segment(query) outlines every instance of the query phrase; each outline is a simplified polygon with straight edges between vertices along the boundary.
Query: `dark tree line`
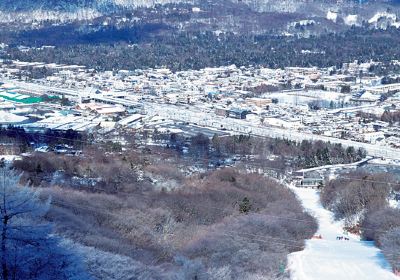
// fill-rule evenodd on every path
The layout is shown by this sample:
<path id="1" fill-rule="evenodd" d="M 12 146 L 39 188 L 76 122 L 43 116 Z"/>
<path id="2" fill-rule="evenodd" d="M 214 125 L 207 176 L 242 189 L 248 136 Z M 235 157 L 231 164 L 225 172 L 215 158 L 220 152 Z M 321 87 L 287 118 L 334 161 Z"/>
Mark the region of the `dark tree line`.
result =
<path id="1" fill-rule="evenodd" d="M 389 123 L 391 125 L 395 124 L 400 122 L 400 110 L 392 111 L 385 110 L 383 114 L 381 116 L 369 113 L 362 112 L 358 112 L 356 116 L 360 117 L 360 121 L 364 123 L 367 123 L 379 120 Z"/>
<path id="2" fill-rule="evenodd" d="M 400 111 L 398 111 L 392 112 L 386 111 L 382 114 L 381 119 L 382 121 L 387 122 L 391 124 L 399 123 L 400 121 Z"/>
<path id="3" fill-rule="evenodd" d="M 260 65 L 275 68 L 282 68 L 288 66 L 316 66 L 323 67 L 334 66 L 341 67 L 343 63 L 356 60 L 363 62 L 374 60 L 383 62 L 387 64 L 400 56 L 400 51 L 397 47 L 400 42 L 400 30 L 390 28 L 386 30 L 373 30 L 365 28 L 353 28 L 342 33 L 321 35 L 308 38 L 292 38 L 268 35 L 259 36 L 227 33 L 218 36 L 211 32 L 162 32 L 136 38 L 129 30 L 109 30 L 110 34 L 105 33 L 100 35 L 116 39 L 104 45 L 96 39 L 97 33 L 87 35 L 94 44 L 77 40 L 74 44 L 61 45 L 54 49 L 32 49 L 27 52 L 21 52 L 16 48 L 9 48 L 7 58 L 29 61 L 42 61 L 46 62 L 84 65 L 101 70 L 124 69 L 135 69 L 162 66 L 166 66 L 174 70 L 197 69 L 207 67 L 235 64 L 239 66 L 244 65 Z M 40 37 L 45 39 L 47 33 L 40 34 L 41 30 L 34 38 Z M 313 50 L 313 53 L 303 53 L 302 50 Z M 29 36 L 24 36 L 24 40 L 29 40 Z M 129 45 L 133 40 L 137 45 Z"/>
<path id="4" fill-rule="evenodd" d="M 323 165 L 334 164 L 345 164 L 359 161 L 365 158 L 366 154 L 365 150 L 348 147 L 346 148 L 339 144 L 326 143 L 321 141 L 314 142 L 305 140 L 301 142 L 292 141 L 287 139 L 261 138 L 248 135 L 222 136 L 214 135 L 211 139 L 207 136 L 200 133 L 188 139 L 180 134 L 157 134 L 153 140 L 167 142 L 167 148 L 176 150 L 181 153 L 186 147 L 188 152 L 186 156 L 194 158 L 205 159 L 209 162 L 217 162 L 232 157 L 239 156 L 245 161 L 250 161 L 255 165 L 277 169 L 281 168 L 282 172 L 288 168 L 309 168 Z M 273 160 L 270 159 L 273 155 Z"/>
<path id="5" fill-rule="evenodd" d="M 65 131 L 61 131 L 48 129 L 43 132 L 29 132 L 24 129 L 25 128 L 9 126 L 7 127 L 0 127 L 0 141 L 2 145 L 12 144 L 18 147 L 21 154 L 33 148 L 38 144 L 47 145 L 51 147 L 54 147 L 58 145 L 70 145 L 76 149 L 80 149 L 87 143 L 91 140 L 91 136 L 84 133 L 77 132 L 70 129 Z"/>
<path id="6" fill-rule="evenodd" d="M 303 140 L 301 143 L 284 139 L 260 138 L 242 135 L 230 137 L 221 137 L 215 136 L 212 140 L 212 149 L 217 155 L 220 154 L 230 155 L 234 154 L 249 155 L 254 155 L 261 159 L 267 159 L 271 154 L 282 158 L 289 162 L 292 167 L 301 167 L 305 168 L 331 164 L 349 163 L 361 160 L 366 156 L 366 152 L 361 149 L 356 150 L 352 147 L 345 148 L 339 144 L 332 144 L 319 141 L 314 142 Z"/>

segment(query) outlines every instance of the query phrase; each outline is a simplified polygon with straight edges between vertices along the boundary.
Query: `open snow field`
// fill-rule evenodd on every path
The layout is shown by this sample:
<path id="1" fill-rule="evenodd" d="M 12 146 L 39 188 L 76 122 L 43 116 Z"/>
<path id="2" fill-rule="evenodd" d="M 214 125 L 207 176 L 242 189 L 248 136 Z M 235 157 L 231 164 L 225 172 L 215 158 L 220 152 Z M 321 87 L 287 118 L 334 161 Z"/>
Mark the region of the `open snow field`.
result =
<path id="1" fill-rule="evenodd" d="M 342 229 L 342 223 L 333 221 L 333 213 L 323 208 L 321 204 L 317 190 L 291 187 L 301 201 L 306 210 L 316 218 L 319 225 L 319 229 L 316 235 L 321 235 L 323 239 L 315 239 L 307 240 L 305 249 L 299 252 L 293 253 L 288 256 L 288 267 L 291 273 L 291 279 L 296 280 L 371 280 L 400 279 L 393 274 L 390 266 L 383 256 L 378 248 L 371 242 L 362 241 L 355 235 L 345 235 Z M 336 240 L 336 236 L 344 236 L 350 239 L 348 241 L 342 240 Z"/>

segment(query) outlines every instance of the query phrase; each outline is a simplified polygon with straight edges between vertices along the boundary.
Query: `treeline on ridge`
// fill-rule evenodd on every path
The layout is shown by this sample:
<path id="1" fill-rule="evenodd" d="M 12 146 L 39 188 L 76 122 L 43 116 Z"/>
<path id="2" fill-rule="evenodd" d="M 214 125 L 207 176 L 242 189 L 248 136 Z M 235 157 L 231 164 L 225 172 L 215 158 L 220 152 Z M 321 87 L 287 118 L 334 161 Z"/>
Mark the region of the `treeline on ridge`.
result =
<path id="1" fill-rule="evenodd" d="M 148 36 L 144 34 L 137 35 L 137 31 L 119 30 L 113 35 L 112 30 L 103 34 L 99 33 L 100 39 L 104 34 L 113 39 L 113 43 L 104 43 L 96 39 L 96 33 L 84 35 L 88 38 L 92 38 L 95 44 L 79 41 L 51 48 L 39 49 L 33 48 L 28 51 L 19 51 L 16 47 L 7 48 L 4 58 L 52 63 L 85 65 L 100 70 L 124 69 L 129 70 L 150 68 L 165 66 L 175 71 L 179 70 L 196 69 L 234 64 L 238 66 L 259 65 L 274 68 L 281 68 L 291 66 L 310 67 L 308 66 L 328 67 L 332 66 L 341 67 L 343 63 L 357 60 L 363 63 L 372 60 L 388 63 L 400 56 L 400 50 L 396 47 L 400 42 L 400 30 L 393 28 L 385 30 L 375 30 L 363 27 L 355 27 L 342 33 L 321 35 L 308 38 L 303 38 L 263 35 L 237 35 L 230 33 L 217 35 L 212 32 L 157 32 L 164 27 L 143 27 L 143 31 L 149 28 L 155 32 Z M 32 35 L 33 41 L 29 41 L 29 36 L 23 36 L 24 41 L 14 41 L 15 46 L 19 44 L 34 45 L 40 37 L 43 45 L 51 45 L 47 38 L 53 38 L 40 33 L 42 31 L 34 31 L 39 33 Z M 62 30 L 60 30 L 64 38 L 68 38 Z M 307 49 L 312 53 L 303 53 Z"/>

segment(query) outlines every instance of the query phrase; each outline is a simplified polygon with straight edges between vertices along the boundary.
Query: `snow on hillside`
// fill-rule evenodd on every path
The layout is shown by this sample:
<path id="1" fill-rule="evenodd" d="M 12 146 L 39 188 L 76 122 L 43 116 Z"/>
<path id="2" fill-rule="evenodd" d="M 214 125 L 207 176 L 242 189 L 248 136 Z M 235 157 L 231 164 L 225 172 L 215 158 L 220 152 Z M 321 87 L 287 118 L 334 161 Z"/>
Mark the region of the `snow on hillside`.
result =
<path id="1" fill-rule="evenodd" d="M 385 29 L 391 26 L 398 28 L 400 27 L 400 22 L 399 22 L 396 14 L 395 13 L 383 12 L 377 12 L 375 15 L 368 20 L 368 23 L 375 26 L 377 28 Z"/>
<path id="2" fill-rule="evenodd" d="M 333 11 L 329 10 L 326 17 L 327 19 L 332 21 L 336 23 L 338 18 L 338 13 Z"/>
<path id="3" fill-rule="evenodd" d="M 149 7 L 153 6 L 157 4 L 180 3 L 178 2 L 189 3 L 194 3 L 194 1 L 186 0 L 99 0 L 100 4 L 102 2 L 111 2 L 114 4 L 125 7 Z"/>
<path id="4" fill-rule="evenodd" d="M 75 11 L 79 9 L 89 9 L 102 10 L 106 11 L 113 8 L 118 7 L 151 7 L 157 4 L 179 3 L 180 2 L 188 3 L 192 3 L 196 0 L 83 0 L 27 0 L 0 0 L 0 9 L 7 11 L 16 11 L 21 12 L 25 11 L 42 10 L 63 11 L 67 11 L 71 12 Z"/>
<path id="5" fill-rule="evenodd" d="M 262 1 L 252 0 L 244 0 L 243 2 L 250 6 L 253 10 L 255 10 L 263 12 L 278 12 L 276 11 L 290 13 L 298 12 L 305 1 L 303 0 L 283 0 L 279 1 L 273 0 L 266 0 Z"/>
<path id="6" fill-rule="evenodd" d="M 358 23 L 358 15 L 354 14 L 350 15 L 346 15 L 348 16 L 344 17 L 344 21 L 346 25 L 352 26 L 353 25 L 357 25 Z"/>
<path id="7" fill-rule="evenodd" d="M 397 19 L 397 18 L 396 14 L 392 13 L 384 12 L 378 12 L 371 18 L 367 21 L 371 24 L 373 23 L 377 23 L 381 18 L 391 19 L 390 20 L 396 21 Z"/>
<path id="8" fill-rule="evenodd" d="M 91 9 L 80 9 L 74 12 L 67 12 L 44 10 L 39 9 L 37 10 L 22 12 L 6 12 L 0 11 L 0 23 L 22 22 L 23 23 L 39 22 L 47 20 L 61 22 L 81 20 L 91 20 L 101 16 L 101 13 L 95 10 Z"/>
<path id="9" fill-rule="evenodd" d="M 357 236 L 347 235 L 342 231 L 343 223 L 334 221 L 333 217 L 333 213 L 323 208 L 320 202 L 317 190 L 291 187 L 292 188 L 308 212 L 316 218 L 319 224 L 319 229 L 316 235 L 321 235 L 323 239 L 315 239 L 307 240 L 305 250 L 293 253 L 288 256 L 288 266 L 293 280 L 338 280 L 352 280 L 356 279 L 369 280 L 381 280 L 398 279 L 391 271 L 391 267 L 385 259 L 379 249 L 374 246 L 372 242 L 361 241 Z M 344 240 L 335 240 L 339 236 L 343 236 L 350 239 L 348 241 Z"/>
<path id="10" fill-rule="evenodd" d="M 205 2 L 201 0 L 0 0 L 0 22 L 22 22 L 27 23 L 48 20 L 59 23 L 80 20 L 90 20 L 102 15 L 110 15 L 116 13 L 125 12 L 140 7 L 151 7 L 173 3 L 185 3 L 197 6 Z M 375 1 L 369 5 L 354 7 L 354 3 L 350 0 L 337 2 L 336 1 L 316 0 L 233 0 L 227 1 L 223 0 L 213 0 L 209 3 L 232 5 L 238 4 L 240 8 L 243 3 L 247 5 L 254 11 L 263 12 L 291 13 L 300 14 L 306 18 L 324 17 L 329 20 L 342 25 L 341 18 L 347 26 L 360 25 L 363 20 L 369 21 L 372 24 L 376 24 L 382 17 L 388 20 L 396 27 L 400 25 L 396 20 L 396 16 L 394 13 L 382 12 L 376 12 L 378 6 L 380 10 L 384 9 L 378 2 L 387 2 L 383 0 Z M 193 12 L 199 11 L 199 7 L 195 7 Z M 373 11 L 374 15 L 369 12 Z"/>
<path id="11" fill-rule="evenodd" d="M 400 202 L 399 200 L 391 199 L 389 201 L 389 206 L 393 208 L 400 208 Z"/>
<path id="12" fill-rule="evenodd" d="M 126 9 L 133 9 L 139 7 L 152 7 L 158 4 L 162 5 L 172 3 L 194 3 L 194 0 L 95 0 L 83 2 L 72 1 L 69 4 L 67 0 L 59 1 L 58 5 L 52 4 L 51 0 L 42 0 L 40 1 L 33 1 L 27 5 L 24 2 L 18 1 L 9 4 L 0 2 L 0 23 L 22 22 L 23 23 L 39 22 L 47 20 L 57 22 L 63 22 L 87 20 L 91 20 L 103 15 L 110 13 L 121 8 Z"/>

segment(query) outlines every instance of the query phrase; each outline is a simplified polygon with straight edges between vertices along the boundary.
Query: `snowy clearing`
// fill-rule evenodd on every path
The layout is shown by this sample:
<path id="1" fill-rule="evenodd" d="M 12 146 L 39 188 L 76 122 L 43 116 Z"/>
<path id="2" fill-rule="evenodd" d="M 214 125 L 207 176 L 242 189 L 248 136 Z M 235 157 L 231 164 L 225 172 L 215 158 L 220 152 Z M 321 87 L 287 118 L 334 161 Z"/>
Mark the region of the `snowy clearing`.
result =
<path id="1" fill-rule="evenodd" d="M 398 279 L 392 272 L 390 266 L 383 256 L 379 249 L 371 242 L 361 241 L 358 236 L 352 235 L 345 235 L 343 231 L 343 223 L 334 221 L 333 217 L 333 213 L 323 208 L 321 204 L 317 190 L 292 187 L 305 208 L 311 214 L 317 219 L 319 225 L 319 229 L 316 235 L 321 235 L 323 239 L 315 239 L 307 240 L 305 250 L 293 253 L 288 256 L 288 266 L 293 280 L 310 280 L 314 279 L 335 280 L 351 280 L 356 279 L 360 280 L 369 279 L 373 280 Z M 343 236 L 349 239 L 348 241 L 344 240 L 335 240 L 339 236 Z"/>

